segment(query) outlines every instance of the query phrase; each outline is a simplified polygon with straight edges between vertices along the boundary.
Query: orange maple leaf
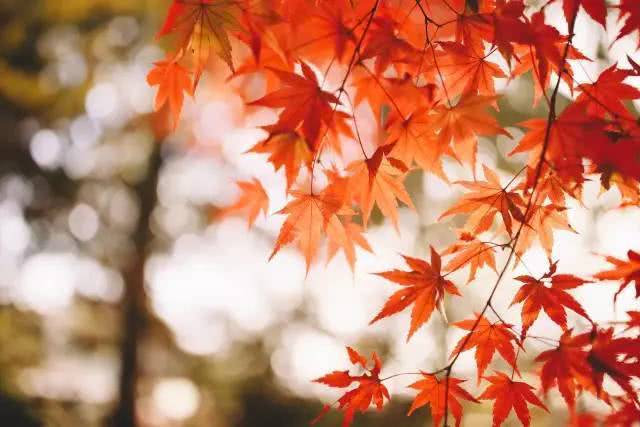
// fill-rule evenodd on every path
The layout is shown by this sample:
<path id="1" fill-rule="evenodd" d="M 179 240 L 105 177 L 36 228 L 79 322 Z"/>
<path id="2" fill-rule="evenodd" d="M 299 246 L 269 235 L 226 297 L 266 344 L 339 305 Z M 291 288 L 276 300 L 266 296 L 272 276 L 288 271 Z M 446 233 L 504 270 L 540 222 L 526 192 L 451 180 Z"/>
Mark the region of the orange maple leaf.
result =
<path id="1" fill-rule="evenodd" d="M 251 227 L 262 210 L 265 217 L 269 207 L 269 198 L 264 188 L 258 179 L 254 178 L 250 181 L 238 181 L 237 184 L 241 191 L 241 195 L 233 204 L 222 209 L 215 215 L 220 218 L 232 215 L 242 214 L 247 216 L 248 226 Z"/>
<path id="2" fill-rule="evenodd" d="M 403 256 L 411 271 L 393 270 L 376 274 L 403 287 L 402 289 L 394 293 L 387 301 L 381 310 L 370 323 L 371 324 L 381 319 L 397 313 L 414 304 L 411 315 L 411 324 L 407 338 L 408 341 L 420 326 L 428 321 L 433 311 L 443 301 L 445 294 L 461 295 L 453 283 L 442 276 L 441 271 L 441 257 L 431 246 L 431 263 L 415 258 Z"/>
<path id="3" fill-rule="evenodd" d="M 485 378 L 491 383 L 478 398 L 482 400 L 495 400 L 493 408 L 493 427 L 498 427 L 503 424 L 512 409 L 515 410 L 517 416 L 525 427 L 529 427 L 531 418 L 527 402 L 548 411 L 546 407 L 534 393 L 534 388 L 525 382 L 514 381 L 507 375 L 501 372 L 496 372 L 496 374 Z"/>
<path id="4" fill-rule="evenodd" d="M 382 154 L 384 147 L 380 147 L 371 158 L 353 162 L 346 167 L 351 174 L 349 186 L 353 191 L 353 196 L 362 210 L 363 223 L 366 229 L 374 204 L 376 204 L 384 216 L 389 217 L 397 231 L 398 227 L 397 199 L 401 201 L 406 205 L 413 209 L 415 208 L 408 193 L 404 187 L 403 181 L 406 175 L 406 167 L 400 162 L 396 161 L 392 158 L 385 158 Z"/>
<path id="5" fill-rule="evenodd" d="M 595 278 L 601 280 L 609 280 L 618 281 L 622 280 L 622 283 L 615 295 L 614 299 L 617 299 L 618 295 L 631 283 L 635 283 L 636 294 L 636 298 L 640 297 L 640 253 L 632 250 L 629 250 L 627 254 L 628 258 L 628 262 L 612 256 L 607 256 L 606 260 L 615 266 L 612 270 L 603 271 L 594 275 Z"/>
<path id="6" fill-rule="evenodd" d="M 453 149 L 460 160 L 472 166 L 475 170 L 478 135 L 489 136 L 501 134 L 511 137 L 509 133 L 500 127 L 495 117 L 489 114 L 487 110 L 495 101 L 496 97 L 468 94 L 462 96 L 454 106 L 441 105 L 436 108 L 434 126 L 440 130 L 438 136 L 441 144 L 446 145 L 453 141 Z"/>
<path id="7" fill-rule="evenodd" d="M 516 294 L 511 304 L 523 303 L 521 314 L 522 318 L 522 325 L 521 340 L 524 338 L 530 326 L 534 323 L 542 308 L 546 312 L 550 319 L 560 326 L 565 331 L 567 327 L 567 321 L 565 307 L 570 309 L 591 322 L 591 319 L 580 304 L 566 290 L 575 288 L 589 282 L 575 276 L 566 274 L 555 274 L 557 263 L 551 263 L 550 270 L 538 279 L 527 275 L 514 278 L 523 284 Z"/>
<path id="8" fill-rule="evenodd" d="M 495 64 L 486 60 L 487 56 L 485 55 L 483 50 L 475 51 L 474 47 L 468 46 L 453 42 L 440 42 L 439 45 L 443 49 L 443 53 L 438 60 L 438 66 L 444 76 L 448 94 L 451 98 L 462 94 L 481 95 L 493 97 L 495 94 L 494 78 L 505 78 L 506 76 L 502 70 Z"/>
<path id="9" fill-rule="evenodd" d="M 306 63 L 301 61 L 300 64 L 303 76 L 273 68 L 269 69 L 278 76 L 284 86 L 278 90 L 248 104 L 252 106 L 261 106 L 275 108 L 285 108 L 280 114 L 277 124 L 265 128 L 271 132 L 294 131 L 300 126 L 302 135 L 306 138 L 307 144 L 315 150 L 319 142 L 320 132 L 323 125 L 328 128 L 332 128 L 334 109 L 330 104 L 339 105 L 340 101 L 337 97 L 330 93 L 322 90 L 314 72 Z"/>
<path id="10" fill-rule="evenodd" d="M 487 266 L 496 272 L 495 252 L 496 246 L 489 243 L 480 241 L 467 232 L 462 232 L 460 235 L 460 241 L 455 243 L 446 249 L 443 255 L 456 255 L 450 259 L 444 267 L 444 271 L 452 272 L 462 268 L 468 264 L 470 268 L 467 283 L 474 281 L 478 269 Z"/>
<path id="11" fill-rule="evenodd" d="M 352 270 L 354 269 L 356 257 L 355 251 L 356 245 L 369 252 L 374 252 L 363 234 L 363 227 L 359 224 L 352 222 L 348 217 L 341 221 L 337 216 L 333 216 L 327 225 L 326 233 L 328 241 L 327 254 L 327 263 L 331 260 L 341 248 Z"/>
<path id="12" fill-rule="evenodd" d="M 522 221 L 524 217 L 523 212 L 525 204 L 520 195 L 514 191 L 510 191 L 500 183 L 499 175 L 483 164 L 484 173 L 486 181 L 461 181 L 455 182 L 472 191 L 462 196 L 457 203 L 442 214 L 440 218 L 455 214 L 470 214 L 464 227 L 473 234 L 478 234 L 488 230 L 493 225 L 495 215 L 500 213 L 508 234 L 512 235 L 512 220 Z"/>
<path id="13" fill-rule="evenodd" d="M 337 401 L 338 405 L 338 409 L 344 412 L 342 427 L 348 427 L 352 422 L 357 411 L 364 413 L 373 402 L 378 410 L 382 409 L 385 397 L 388 401 L 390 398 L 388 390 L 382 383 L 379 375 L 383 365 L 375 352 L 370 356 L 373 363 L 373 368 L 367 368 L 367 359 L 353 349 L 347 346 L 347 351 L 352 365 L 359 365 L 361 369 L 365 370 L 364 374 L 360 375 L 350 375 L 348 371 L 334 371 L 313 381 L 333 387 L 338 388 L 348 387 L 353 383 L 358 383 L 358 387 L 347 392 Z M 310 423 L 315 425 L 329 410 L 331 405 L 325 405 L 320 414 Z"/>
<path id="14" fill-rule="evenodd" d="M 448 181 L 442 167 L 441 159 L 444 154 L 455 157 L 448 143 L 444 145 L 440 144 L 434 131 L 433 121 L 428 115 L 429 108 L 423 107 L 418 109 L 406 118 L 402 118 L 395 116 L 387 123 L 387 144 L 394 144 L 393 149 L 390 153 L 392 157 L 400 160 L 408 166 L 412 165 L 414 161 L 425 170 L 433 173 L 444 180 Z"/>
<path id="15" fill-rule="evenodd" d="M 169 57 L 164 60 L 155 62 L 153 67 L 147 75 L 147 81 L 150 86 L 158 86 L 158 91 L 155 98 L 154 107 L 156 111 L 160 110 L 165 104 L 169 105 L 174 130 L 177 126 L 184 101 L 184 94 L 193 95 L 193 87 L 189 71 L 185 68 Z"/>
<path id="16" fill-rule="evenodd" d="M 440 423 L 447 409 L 452 413 L 456 421 L 456 427 L 460 425 L 462 417 L 463 409 L 458 399 L 462 399 L 477 403 L 480 403 L 473 396 L 459 385 L 466 381 L 452 377 L 445 379 L 439 379 L 434 375 L 422 373 L 423 378 L 408 386 L 419 391 L 414 400 L 408 413 L 409 416 L 417 409 L 427 404 L 431 406 L 431 412 L 433 421 L 433 425 L 437 427 Z M 446 394 L 448 388 L 448 399 Z M 445 408 L 445 400 L 447 404 Z M 448 387 L 446 383 L 448 380 Z"/>
<path id="17" fill-rule="evenodd" d="M 306 142 L 297 132 L 283 132 L 281 133 L 273 133 L 265 140 L 260 142 L 247 151 L 252 153 L 269 154 L 268 161 L 273 164 L 276 171 L 284 167 L 287 184 L 287 189 L 291 188 L 299 174 L 300 169 L 304 166 L 309 168 L 313 158 L 313 154 Z"/>
<path id="18" fill-rule="evenodd" d="M 474 331 L 461 338 L 452 352 L 450 358 L 459 353 L 476 348 L 475 358 L 478 372 L 478 382 L 492 359 L 496 350 L 511 367 L 519 374 L 516 362 L 516 356 L 512 342 L 515 342 L 519 347 L 521 345 L 516 336 L 510 329 L 511 325 L 499 322 L 495 323 L 490 323 L 484 316 L 480 316 L 479 319 L 465 320 L 454 323 L 454 325 L 462 329 Z M 473 329 L 477 321 L 477 326 Z"/>
<path id="19" fill-rule="evenodd" d="M 164 23 L 157 35 L 159 37 L 172 33 L 177 33 L 179 38 L 178 42 L 181 55 L 191 53 L 195 68 L 194 89 L 197 84 L 214 50 L 219 57 L 225 61 L 233 72 L 233 65 L 231 53 L 232 47 L 227 32 L 239 27 L 236 16 L 239 11 L 238 2 L 231 0 L 173 0 Z"/>
<path id="20" fill-rule="evenodd" d="M 549 257 L 551 257 L 554 239 L 554 230 L 563 230 L 576 233 L 569 223 L 565 207 L 549 204 L 544 206 L 538 205 L 532 205 L 524 221 L 520 236 L 516 246 L 516 254 L 521 255 L 532 246 L 535 240 L 537 239 Z"/>
<path id="21" fill-rule="evenodd" d="M 307 193 L 295 190 L 290 192 L 293 198 L 279 213 L 288 215 L 281 228 L 275 246 L 269 259 L 273 257 L 283 246 L 296 241 L 305 258 L 307 273 L 318 252 L 320 241 L 327 228 L 329 223 L 341 209 L 345 202 L 346 193 L 345 180 L 328 185 L 320 194 Z"/>
<path id="22" fill-rule="evenodd" d="M 375 74 L 381 76 L 390 65 L 396 66 L 402 63 L 411 63 L 419 56 L 420 52 L 416 49 L 406 40 L 399 36 L 400 32 L 398 30 L 400 23 L 387 13 L 380 13 L 374 19 L 363 50 L 361 54 L 361 59 L 375 58 Z"/>

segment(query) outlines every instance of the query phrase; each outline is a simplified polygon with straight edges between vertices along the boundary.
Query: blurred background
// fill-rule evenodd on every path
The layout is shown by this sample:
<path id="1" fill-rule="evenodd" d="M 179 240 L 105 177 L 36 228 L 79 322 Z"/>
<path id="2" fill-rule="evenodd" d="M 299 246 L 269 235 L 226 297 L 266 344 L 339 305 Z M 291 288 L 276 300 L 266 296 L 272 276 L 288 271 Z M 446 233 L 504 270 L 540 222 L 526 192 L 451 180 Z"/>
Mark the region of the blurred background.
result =
<path id="1" fill-rule="evenodd" d="M 284 177 L 257 154 L 242 154 L 265 135 L 257 127 L 266 112 L 245 111 L 246 87 L 261 90 L 258 76 L 229 80 L 224 63 L 210 71 L 194 99 L 187 102 L 179 130 L 169 134 L 162 118 L 151 114 L 154 92 L 144 80 L 153 62 L 163 57 L 162 46 L 154 37 L 169 4 L 159 0 L 0 0 L 0 397 L 0 425 L 10 427 L 45 426 L 129 426 L 125 421 L 135 405 L 140 426 L 246 427 L 303 426 L 339 394 L 310 381 L 334 369 L 348 369 L 345 345 L 381 354 L 388 374 L 440 368 L 463 331 L 448 329 L 437 315 L 406 344 L 407 314 L 367 326 L 394 286 L 369 273 L 402 266 L 399 253 L 423 256 L 430 244 L 439 249 L 454 241 L 459 220 L 437 221 L 459 193 L 434 177 L 413 172 L 406 183 L 418 209 L 401 211 L 400 232 L 378 218 L 366 234 L 376 253 L 361 252 L 353 272 L 342 255 L 313 267 L 306 278 L 303 258 L 292 248 L 267 261 L 282 218 L 274 213 L 284 205 Z M 640 249 L 640 215 L 637 209 L 611 210 L 621 200 L 615 189 L 601 195 L 597 181 L 586 186 L 585 206 L 571 205 L 570 217 L 576 233 L 556 232 L 554 254 L 560 261 L 560 271 L 587 275 L 605 266 L 597 252 L 623 256 L 628 248 Z M 544 107 L 532 109 L 531 77 L 510 82 L 498 116 L 515 139 L 481 140 L 480 161 L 507 175 L 519 170 L 525 159 L 505 157 L 523 133 L 514 125 L 524 119 L 544 114 Z M 602 29 L 581 14 L 578 25 L 577 47 L 596 61 L 575 67 L 578 80 L 586 81 L 636 47 L 634 39 L 622 40 L 609 49 L 610 41 Z M 218 208 L 231 204 L 238 195 L 236 179 L 260 178 L 271 199 L 270 214 L 249 231 L 241 217 L 212 221 Z M 398 377 L 388 383 L 394 399 L 383 412 L 357 417 L 354 426 L 430 426 L 428 410 L 420 410 L 411 418 L 404 417 L 412 395 L 406 388 L 414 377 Z M 633 303 L 623 293 L 616 308 L 607 303 L 616 287 L 593 284 L 576 293 L 595 321 L 621 319 Z M 474 284 L 464 288 L 465 298 L 447 302 L 447 319 L 462 320 L 481 307 L 495 275 L 483 269 Z M 535 426 L 566 425 L 565 405 L 553 393 L 548 403 L 555 417 L 534 411 Z M 544 252 L 536 247 L 513 275 L 545 272 L 547 265 Z M 463 425 L 490 425 L 490 404 L 468 407 Z M 471 351 L 459 360 L 456 375 L 471 378 L 466 386 L 477 393 L 473 356 Z M 508 320 L 519 321 L 519 309 L 507 310 L 515 289 L 506 284 L 497 304 Z M 534 334 L 557 337 L 560 331 L 546 318 L 536 322 Z M 452 179 L 468 177 L 467 171 L 448 163 L 445 168 Z M 534 342 L 523 359 L 534 370 L 531 360 L 545 345 Z M 339 426 L 340 415 L 332 412 L 320 425 Z M 463 271 L 453 279 L 462 282 L 468 273 Z M 559 9 L 549 16 L 562 20 Z M 535 383 L 533 372 L 524 377 Z"/>

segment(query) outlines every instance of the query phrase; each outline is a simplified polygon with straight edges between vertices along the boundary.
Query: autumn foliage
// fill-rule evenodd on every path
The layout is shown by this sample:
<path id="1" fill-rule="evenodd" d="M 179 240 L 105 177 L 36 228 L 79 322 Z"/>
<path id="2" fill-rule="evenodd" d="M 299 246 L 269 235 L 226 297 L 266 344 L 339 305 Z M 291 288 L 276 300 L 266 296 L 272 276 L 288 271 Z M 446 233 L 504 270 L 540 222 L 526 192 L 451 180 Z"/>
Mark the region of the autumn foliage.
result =
<path id="1" fill-rule="evenodd" d="M 531 409 L 553 410 L 543 399 L 556 389 L 568 407 L 571 425 L 588 425 L 589 420 L 601 419 L 607 426 L 630 426 L 639 419 L 640 343 L 640 313 L 630 310 L 627 321 L 597 324 L 584 308 L 576 291 L 587 284 L 618 283 L 617 297 L 631 283 L 640 296 L 640 255 L 630 247 L 627 259 L 604 255 L 611 268 L 584 279 L 558 269 L 553 236 L 560 230 L 574 232 L 567 213 L 571 203 L 581 204 L 586 181 L 598 181 L 603 191 L 618 191 L 621 207 L 640 205 L 640 124 L 630 101 L 640 99 L 640 91 L 628 82 L 640 76 L 640 66 L 629 57 L 603 71 L 594 81 L 577 81 L 574 71 L 581 61 L 591 61 L 573 45 L 578 17 L 591 20 L 612 34 L 613 43 L 640 30 L 640 2 L 633 0 L 547 0 L 534 7 L 515 0 L 174 0 L 157 36 L 171 39 L 169 53 L 149 72 L 148 83 L 158 87 L 155 107 L 168 113 L 173 127 L 178 125 L 185 96 L 193 96 L 212 62 L 222 61 L 229 70 L 229 83 L 258 75 L 264 80 L 265 94 L 246 100 L 246 109 L 271 109 L 277 118 L 260 126 L 265 136 L 251 150 L 285 175 L 287 202 L 272 212 L 285 218 L 270 257 L 289 244 L 301 250 L 308 272 L 326 246 L 328 259 L 342 251 L 353 269 L 358 250 L 375 251 L 365 236 L 375 211 L 400 228 L 399 206 L 416 209 L 404 181 L 414 170 L 433 175 L 464 194 L 439 217 L 460 219 L 455 244 L 430 250 L 429 260 L 404 255 L 405 267 L 375 273 L 396 287 L 370 323 L 382 322 L 398 313 L 410 311 L 407 340 L 428 321 L 446 322 L 444 300 L 464 298 L 466 283 L 454 283 L 449 274 L 468 268 L 468 283 L 484 287 L 486 297 L 478 311 L 450 324 L 463 333 L 445 366 L 434 372 L 395 373 L 382 377 L 383 364 L 375 352 L 369 360 L 348 346 L 352 370 L 334 371 L 314 381 L 345 392 L 334 404 L 325 406 L 315 423 L 333 406 L 344 413 L 343 427 L 349 426 L 356 414 L 372 406 L 380 410 L 391 397 L 384 381 L 392 376 L 417 375 L 409 387 L 417 393 L 407 415 L 428 405 L 434 424 L 462 423 L 464 405 L 492 402 L 494 426 L 502 425 L 512 411 L 525 427 L 531 424 Z M 510 154 L 527 160 L 508 177 L 478 161 L 478 138 L 513 137 L 496 119 L 501 95 L 496 82 L 509 83 L 524 75 L 532 75 L 534 103 L 546 106 L 544 116 L 518 123 L 523 133 Z M 240 199 L 215 216 L 244 215 L 251 226 L 259 215 L 268 213 L 271 203 L 260 181 L 239 181 Z M 550 262 L 546 274 L 511 276 L 511 266 L 523 263 L 522 257 L 537 244 L 544 249 Z M 511 308 L 520 312 L 520 324 L 506 323 L 501 315 L 511 307 L 496 307 L 494 296 L 504 286 L 516 286 Z M 534 356 L 536 369 L 531 376 L 521 372 L 519 361 L 533 339 L 549 346 Z M 529 335 L 529 329 L 544 315 L 559 327 L 555 338 Z M 476 378 L 461 378 L 455 370 L 460 355 L 472 351 L 476 366 Z M 582 413 L 577 401 L 583 394 L 593 396 L 609 408 L 607 414 Z M 451 182 L 442 164 L 451 160 L 468 168 L 470 179 Z M 564 20 L 561 26 L 550 25 L 547 12 L 553 4 L 560 4 Z M 495 271 L 493 283 L 475 283 L 480 268 Z M 573 93 L 573 100 L 560 107 L 560 86 Z M 620 25 L 617 31 L 605 17 L 616 12 Z M 466 387 L 476 382 L 482 390 L 474 397 Z M 502 360 L 503 370 L 489 369 L 495 360 Z"/>

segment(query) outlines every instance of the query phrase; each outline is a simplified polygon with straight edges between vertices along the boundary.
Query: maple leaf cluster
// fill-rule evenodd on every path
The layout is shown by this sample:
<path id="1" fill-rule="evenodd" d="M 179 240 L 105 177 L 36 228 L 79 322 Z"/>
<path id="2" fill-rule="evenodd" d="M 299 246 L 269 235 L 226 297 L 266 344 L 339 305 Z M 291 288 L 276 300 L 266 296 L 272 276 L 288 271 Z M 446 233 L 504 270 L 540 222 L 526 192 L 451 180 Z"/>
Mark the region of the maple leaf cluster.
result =
<path id="1" fill-rule="evenodd" d="M 444 299 L 464 296 L 449 275 L 468 267 L 467 283 L 475 282 L 477 270 L 488 268 L 497 274 L 483 307 L 472 317 L 451 324 L 466 333 L 454 347 L 447 365 L 434 372 L 420 372 L 420 379 L 408 386 L 418 392 L 408 414 L 429 404 L 434 423 L 447 425 L 449 414 L 461 424 L 464 400 L 470 405 L 493 400 L 493 426 L 500 426 L 512 411 L 525 427 L 531 423 L 530 407 L 548 410 L 543 400 L 549 390 L 556 388 L 566 403 L 573 425 L 589 425 L 598 419 L 612 426 L 629 426 L 640 419 L 639 391 L 634 382 L 640 380 L 640 311 L 628 311 L 629 321 L 616 324 L 596 324 L 572 291 L 595 282 L 613 281 L 621 284 L 613 300 L 632 282 L 640 298 L 640 254 L 632 249 L 626 259 L 606 256 L 612 268 L 587 279 L 559 272 L 553 260 L 554 235 L 560 230 L 575 232 L 568 218 L 569 202 L 581 202 L 585 182 L 598 180 L 603 190 L 618 189 L 621 207 L 640 206 L 640 121 L 630 102 L 640 98 L 640 91 L 630 83 L 640 75 L 640 66 L 627 55 L 627 67 L 615 63 L 590 82 L 576 81 L 574 66 L 589 59 L 573 45 L 578 14 L 584 14 L 613 35 L 613 41 L 640 31 L 640 1 L 620 0 L 612 7 L 606 0 L 549 0 L 534 8 L 519 0 L 174 0 L 158 37 L 172 37 L 174 47 L 148 74 L 149 85 L 158 86 L 155 108 L 167 114 L 174 128 L 178 125 L 185 96 L 193 96 L 210 64 L 220 59 L 229 70 L 229 80 L 241 81 L 260 75 L 266 93 L 246 99 L 247 110 L 271 109 L 276 119 L 260 126 L 264 137 L 250 149 L 284 174 L 287 202 L 274 213 L 285 216 L 271 258 L 287 245 L 295 245 L 304 255 L 307 273 L 324 246 L 329 260 L 341 251 L 353 269 L 358 249 L 373 251 L 365 236 L 375 209 L 399 229 L 399 204 L 416 209 L 404 181 L 414 171 L 432 174 L 465 192 L 440 218 L 465 217 L 454 243 L 439 251 L 431 246 L 429 261 L 403 255 L 407 268 L 375 273 L 398 287 L 372 319 L 372 324 L 411 308 L 407 341 L 439 311 L 444 322 Z M 477 161 L 478 137 L 511 136 L 496 119 L 500 96 L 496 81 L 508 82 L 527 74 L 533 76 L 533 104 L 546 104 L 548 114 L 518 124 L 524 133 L 509 155 L 525 154 L 526 162 L 508 178 Z M 343 427 L 373 404 L 379 411 L 390 396 L 381 376 L 382 363 L 374 352 L 370 361 L 348 346 L 349 360 L 359 372 L 334 371 L 315 381 L 331 387 L 349 389 L 335 404 L 344 414 Z M 520 306 L 520 325 L 505 322 L 495 306 L 494 295 L 507 279 L 510 264 L 518 263 L 533 246 L 541 245 L 550 260 L 546 274 L 511 277 L 515 292 L 511 306 Z M 255 178 L 237 182 L 241 193 L 237 201 L 214 216 L 244 215 L 251 227 L 261 213 L 268 214 L 271 200 L 261 182 Z M 465 380 L 452 375 L 459 356 L 474 351 L 478 384 L 486 387 L 476 398 L 462 386 Z M 523 381 L 518 361 L 533 339 L 552 347 L 537 355 L 539 387 Z M 559 327 L 560 339 L 532 336 L 528 331 L 543 313 Z M 577 399 L 587 394 L 612 408 L 607 416 L 578 412 Z M 450 182 L 443 164 L 453 161 L 468 168 L 474 179 Z M 560 5 L 565 21 L 555 27 L 547 21 L 549 6 Z M 616 9 L 621 29 L 607 28 L 608 9 Z M 565 108 L 558 105 L 561 84 L 574 96 Z M 506 361 L 507 369 L 487 373 L 493 359 Z M 500 267 L 495 256 L 506 252 L 506 262 Z M 605 377 L 618 387 L 616 392 L 604 386 Z M 568 315 L 582 320 L 571 326 Z M 317 421 L 334 405 L 326 405 Z"/>

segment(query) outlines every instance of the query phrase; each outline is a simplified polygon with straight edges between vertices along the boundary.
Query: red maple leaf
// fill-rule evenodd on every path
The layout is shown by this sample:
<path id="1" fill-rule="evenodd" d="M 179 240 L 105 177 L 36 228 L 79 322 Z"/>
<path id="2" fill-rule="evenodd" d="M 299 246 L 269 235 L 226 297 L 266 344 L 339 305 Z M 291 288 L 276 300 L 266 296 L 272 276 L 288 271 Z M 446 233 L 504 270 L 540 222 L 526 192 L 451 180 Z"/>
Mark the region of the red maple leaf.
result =
<path id="1" fill-rule="evenodd" d="M 606 375 L 619 385 L 636 404 L 640 404 L 638 397 L 638 389 L 631 384 L 632 378 L 640 378 L 640 364 L 637 363 L 640 358 L 640 339 L 627 337 L 615 338 L 613 328 L 601 330 L 594 328 L 590 333 L 591 342 L 592 346 L 587 359 L 591 366 L 593 371 L 592 376 L 594 383 L 598 390 L 602 390 L 604 375 Z"/>
<path id="2" fill-rule="evenodd" d="M 295 131 L 300 125 L 302 135 L 306 138 L 307 144 L 315 150 L 318 146 L 322 126 L 332 127 L 334 110 L 332 104 L 336 105 L 340 104 L 339 98 L 330 93 L 322 90 L 314 72 L 306 63 L 301 61 L 300 64 L 303 76 L 273 68 L 269 69 L 278 76 L 283 84 L 282 88 L 248 104 L 252 106 L 260 106 L 285 109 L 280 113 L 278 123 L 266 128 L 270 133 L 288 131 Z"/>
<path id="3" fill-rule="evenodd" d="M 370 323 L 374 323 L 379 320 L 397 313 L 414 304 L 411 315 L 411 324 L 407 338 L 408 341 L 419 327 L 428 321 L 433 311 L 442 301 L 446 293 L 460 295 L 459 291 L 453 283 L 442 276 L 441 271 L 441 257 L 431 246 L 431 263 L 415 258 L 403 256 L 411 271 L 394 270 L 375 274 L 400 285 L 402 289 L 394 293 L 387 301 L 381 310 Z"/>
<path id="4" fill-rule="evenodd" d="M 618 295 L 631 283 L 635 283 L 636 294 L 636 298 L 640 297 L 640 253 L 630 250 L 629 250 L 627 255 L 629 260 L 627 261 L 611 256 L 607 256 L 606 259 L 609 263 L 613 264 L 615 268 L 597 273 L 593 276 L 600 280 L 609 280 L 618 281 L 622 280 L 622 283 L 615 295 L 614 299 L 617 299 Z"/>
<path id="5" fill-rule="evenodd" d="M 604 27 L 606 27 L 606 23 L 607 7 L 606 0 L 563 0 L 563 10 L 568 23 L 576 14 L 580 5 L 588 13 L 590 17 Z"/>
<path id="6" fill-rule="evenodd" d="M 619 20 L 624 20 L 624 25 L 618 35 L 616 41 L 623 37 L 632 33 L 637 30 L 640 30 L 640 3 L 635 0 L 620 0 L 618 7 L 620 11 Z M 640 40 L 639 38 L 638 46 L 640 47 Z"/>
<path id="7" fill-rule="evenodd" d="M 516 336 L 509 328 L 513 325 L 505 324 L 500 322 L 494 323 L 489 322 L 483 315 L 476 319 L 465 320 L 454 323 L 455 326 L 472 332 L 459 340 L 450 357 L 452 357 L 459 353 L 476 348 L 475 358 L 478 371 L 478 383 L 497 350 L 503 358 L 515 371 L 519 373 L 516 362 L 516 356 L 512 342 L 514 342 L 519 346 L 521 346 Z"/>
<path id="8" fill-rule="evenodd" d="M 437 427 L 441 422 L 446 410 L 449 410 L 453 415 L 456 421 L 456 427 L 460 425 L 463 413 L 463 409 L 458 399 L 479 403 L 471 394 L 460 386 L 465 380 L 452 377 L 448 377 L 445 379 L 439 379 L 434 375 L 422 373 L 423 378 L 409 386 L 418 392 L 409 410 L 408 415 L 410 415 L 419 408 L 428 404 L 430 405 L 433 425 Z M 445 393 L 449 393 L 447 398 Z M 446 408 L 445 401 L 447 402 Z"/>
<path id="9" fill-rule="evenodd" d="M 579 391 L 586 390 L 608 402 L 608 395 L 597 389 L 592 379 L 592 370 L 587 358 L 589 353 L 585 348 L 590 342 L 589 334 L 581 334 L 573 337 L 570 330 L 563 333 L 556 348 L 542 352 L 536 357 L 535 361 L 543 363 L 540 374 L 542 389 L 545 394 L 553 387 L 557 386 L 560 393 L 571 410 L 575 407 L 576 396 Z"/>
<path id="10" fill-rule="evenodd" d="M 621 404 L 621 406 L 606 417 L 604 421 L 607 427 L 627 427 L 634 426 L 640 419 L 640 408 L 637 403 L 632 400 L 618 399 Z"/>
<path id="11" fill-rule="evenodd" d="M 337 401 L 339 410 L 343 411 L 344 415 L 343 420 L 342 427 L 348 427 L 352 422 L 355 415 L 358 411 L 364 413 L 373 402 L 378 410 L 382 409 L 385 397 L 388 401 L 390 398 L 387 388 L 383 385 L 379 376 L 382 367 L 382 363 L 375 352 L 370 356 L 373 363 L 373 368 L 367 368 L 367 359 L 350 347 L 346 347 L 351 363 L 358 366 L 365 371 L 362 375 L 352 375 L 347 371 L 334 371 L 313 381 L 337 388 L 344 388 L 348 387 L 354 383 L 358 384 L 357 388 L 348 391 Z M 310 423 L 315 425 L 329 410 L 332 405 L 325 405 L 320 414 Z"/>
<path id="12" fill-rule="evenodd" d="M 581 93 L 576 102 L 584 102 L 588 104 L 587 113 L 593 115 L 604 118 L 606 114 L 620 116 L 628 118 L 632 118 L 631 114 L 625 106 L 623 100 L 632 100 L 640 98 L 640 91 L 624 81 L 628 78 L 634 76 L 634 72 L 627 70 L 618 69 L 615 65 L 602 72 L 594 83 L 578 85 L 578 89 Z"/>
<path id="13" fill-rule="evenodd" d="M 627 326 L 626 330 L 630 330 L 635 328 L 639 328 L 640 330 L 640 311 L 627 311 L 626 315 L 630 318 L 626 322 L 626 326 Z"/>
<path id="14" fill-rule="evenodd" d="M 567 327 L 565 306 L 590 321 L 589 316 L 582 307 L 566 290 L 573 289 L 588 282 L 575 276 L 566 274 L 555 274 L 557 262 L 551 264 L 550 270 L 538 279 L 527 275 L 514 278 L 523 283 L 513 299 L 512 304 L 523 303 L 522 312 L 522 326 L 521 339 L 525 337 L 528 330 L 538 317 L 540 311 L 544 310 L 551 320 L 560 326 L 565 331 Z"/>
<path id="15" fill-rule="evenodd" d="M 498 427 L 503 424 L 512 409 L 515 410 L 516 415 L 525 427 L 530 425 L 531 418 L 527 402 L 548 411 L 546 407 L 534 393 L 534 388 L 525 382 L 514 381 L 507 375 L 501 372 L 496 372 L 496 374 L 485 379 L 491 383 L 478 398 L 484 400 L 495 400 L 493 408 L 493 427 Z"/>

